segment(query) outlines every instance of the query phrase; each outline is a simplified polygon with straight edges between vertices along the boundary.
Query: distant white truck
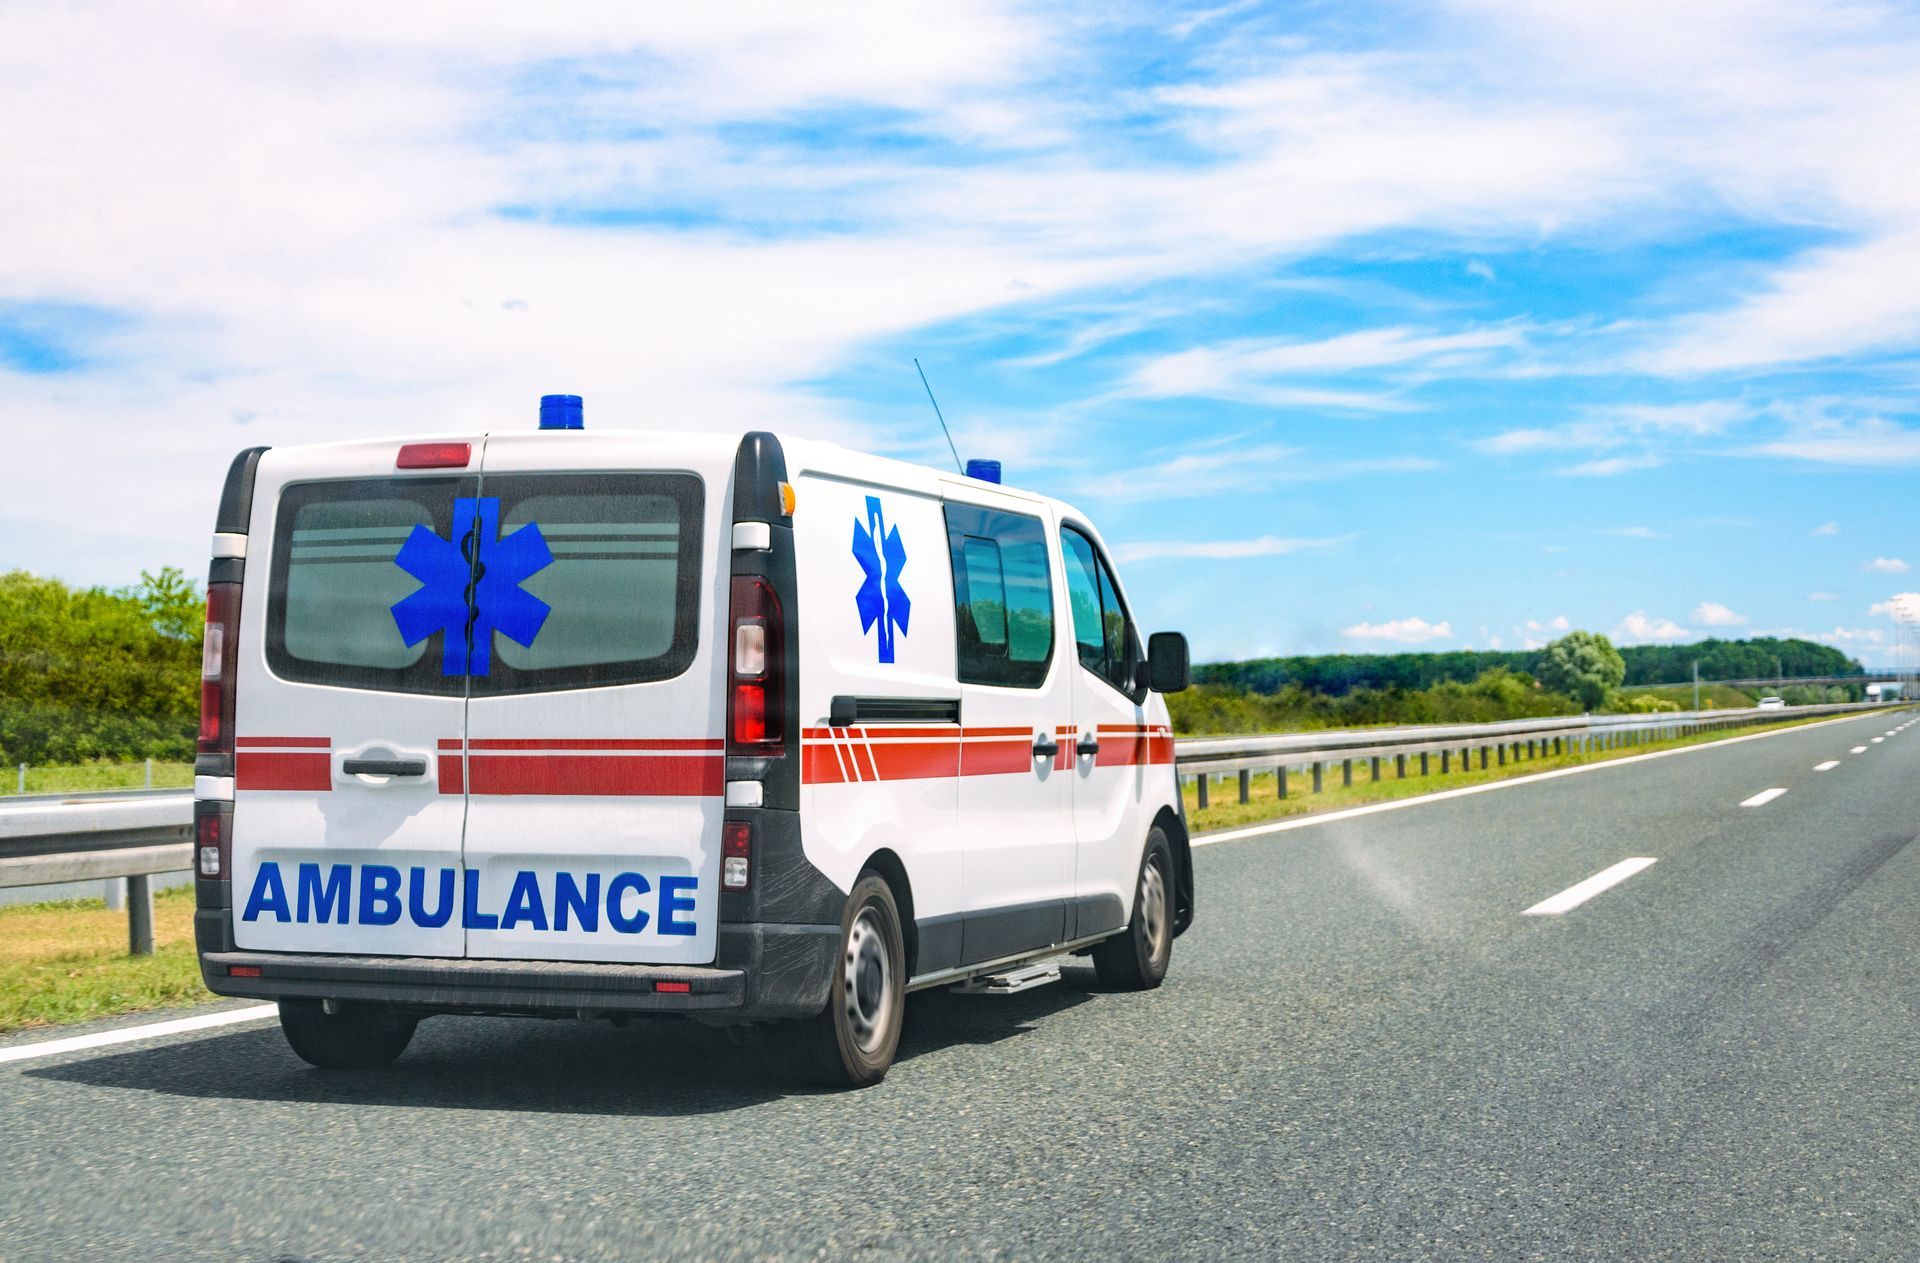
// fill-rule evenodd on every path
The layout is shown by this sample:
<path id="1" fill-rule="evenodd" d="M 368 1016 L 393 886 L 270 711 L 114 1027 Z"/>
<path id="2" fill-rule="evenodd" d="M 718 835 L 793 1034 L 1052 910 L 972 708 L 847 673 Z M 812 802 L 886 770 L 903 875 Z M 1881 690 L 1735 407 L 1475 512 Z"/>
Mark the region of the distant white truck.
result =
<path id="1" fill-rule="evenodd" d="M 1757 703 L 1757 709 L 1764 710 L 1781 710 L 1786 708 L 1786 703 L 1782 697 L 1775 695 L 1768 695 L 1760 698 Z"/>

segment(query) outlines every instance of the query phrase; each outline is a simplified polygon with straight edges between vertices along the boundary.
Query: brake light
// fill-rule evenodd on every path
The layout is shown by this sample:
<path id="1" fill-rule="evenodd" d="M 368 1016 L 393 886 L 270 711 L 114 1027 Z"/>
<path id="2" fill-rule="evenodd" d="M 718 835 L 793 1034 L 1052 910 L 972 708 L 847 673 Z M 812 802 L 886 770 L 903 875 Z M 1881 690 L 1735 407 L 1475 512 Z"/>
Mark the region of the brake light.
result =
<path id="1" fill-rule="evenodd" d="M 399 450 L 395 467 L 402 469 L 435 468 L 465 468 L 471 459 L 471 444 L 463 442 L 430 442 L 405 444 Z"/>
<path id="2" fill-rule="evenodd" d="M 209 800 L 195 803 L 195 832 L 198 875 L 204 878 L 217 879 L 227 875 L 230 852 L 229 841 L 230 807 L 223 803 Z"/>
<path id="3" fill-rule="evenodd" d="M 777 755 L 783 752 L 784 730 L 783 630 L 780 604 L 769 582 L 762 576 L 735 575 L 731 587 L 731 635 L 729 647 L 730 684 L 729 733 L 730 744 L 748 754 Z"/>
<path id="4" fill-rule="evenodd" d="M 746 891 L 750 886 L 752 825 L 748 820 L 728 820 L 723 823 L 723 838 L 721 884 L 723 891 Z"/>
<path id="5" fill-rule="evenodd" d="M 241 587 L 240 583 L 220 582 L 208 585 L 201 679 L 201 710 L 197 749 L 200 754 L 231 756 L 234 749 L 233 720 L 238 627 Z"/>

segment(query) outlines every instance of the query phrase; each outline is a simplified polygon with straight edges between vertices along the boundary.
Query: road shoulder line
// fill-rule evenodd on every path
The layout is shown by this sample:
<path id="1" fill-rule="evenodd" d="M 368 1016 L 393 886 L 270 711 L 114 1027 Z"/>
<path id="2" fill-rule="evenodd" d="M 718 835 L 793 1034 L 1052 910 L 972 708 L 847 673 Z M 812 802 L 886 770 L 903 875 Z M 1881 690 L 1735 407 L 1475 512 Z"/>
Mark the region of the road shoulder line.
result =
<path id="1" fill-rule="evenodd" d="M 0 1064 L 14 1063 L 150 1039 L 263 1020 L 277 1015 L 277 1005 L 264 1004 L 142 1025 L 0 1048 Z"/>
<path id="2" fill-rule="evenodd" d="M 1867 715 L 1854 715 L 1694 745 L 1594 762 L 1575 767 L 1557 769 L 1421 795 L 1208 833 L 1193 837 L 1189 844 L 1195 847 L 1242 840 L 1443 801 L 1622 766 L 1731 746 L 1871 718 Z"/>

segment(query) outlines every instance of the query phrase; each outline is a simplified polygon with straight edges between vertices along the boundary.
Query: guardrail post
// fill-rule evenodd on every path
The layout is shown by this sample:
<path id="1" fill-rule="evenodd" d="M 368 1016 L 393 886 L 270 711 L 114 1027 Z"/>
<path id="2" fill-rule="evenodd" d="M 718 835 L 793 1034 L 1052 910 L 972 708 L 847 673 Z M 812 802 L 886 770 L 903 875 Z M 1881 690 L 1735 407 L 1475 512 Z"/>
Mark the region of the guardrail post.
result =
<path id="1" fill-rule="evenodd" d="M 1488 746 L 1482 745 L 1480 748 L 1480 765 L 1482 770 L 1486 770 L 1489 766 L 1491 754 Z"/>
<path id="2" fill-rule="evenodd" d="M 1371 757 L 1370 762 L 1370 774 L 1372 782 L 1378 782 L 1380 779 L 1381 767 L 1381 757 L 1376 755 Z"/>
<path id="3" fill-rule="evenodd" d="M 1499 766 L 1505 766 L 1507 759 L 1507 743 L 1502 742 L 1497 745 L 1497 758 Z"/>
<path id="4" fill-rule="evenodd" d="M 1405 779 L 1407 772 L 1407 756 L 1404 752 L 1396 755 L 1396 765 L 1397 777 L 1400 779 Z"/>
<path id="5" fill-rule="evenodd" d="M 1278 797 L 1283 800 L 1288 797 L 1288 768 L 1283 764 L 1277 767 L 1276 772 Z"/>
<path id="6" fill-rule="evenodd" d="M 1199 809 L 1206 809 L 1209 805 L 1209 786 L 1210 774 L 1203 773 L 1196 777 L 1197 799 L 1197 805 Z"/>
<path id="7" fill-rule="evenodd" d="M 1243 768 L 1239 773 L 1239 802 L 1244 805 L 1250 802 L 1251 771 Z"/>
<path id="8" fill-rule="evenodd" d="M 1351 758 L 1343 759 L 1343 786 L 1348 787 L 1352 786 L 1353 761 Z"/>
<path id="9" fill-rule="evenodd" d="M 1323 764 L 1316 760 L 1312 766 L 1313 792 L 1317 794 L 1323 791 Z"/>
<path id="10" fill-rule="evenodd" d="M 127 877 L 127 902 L 129 926 L 129 951 L 132 956 L 151 955 L 154 949 L 153 926 L 153 907 L 150 877 L 144 873 Z"/>
<path id="11" fill-rule="evenodd" d="M 1444 775 L 1448 774 L 1450 770 L 1450 750 L 1446 749 L 1441 749 L 1441 774 Z"/>

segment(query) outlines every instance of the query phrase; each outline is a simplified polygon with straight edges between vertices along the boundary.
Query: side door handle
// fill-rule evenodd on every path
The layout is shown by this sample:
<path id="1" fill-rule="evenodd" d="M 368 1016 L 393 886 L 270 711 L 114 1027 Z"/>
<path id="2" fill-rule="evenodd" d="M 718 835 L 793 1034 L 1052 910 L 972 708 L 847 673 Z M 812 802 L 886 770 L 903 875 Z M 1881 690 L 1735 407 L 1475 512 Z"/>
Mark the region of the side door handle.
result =
<path id="1" fill-rule="evenodd" d="M 424 759 L 396 759 L 350 758 L 342 761 L 341 768 L 344 773 L 350 775 L 366 775 L 412 777 L 425 775 L 427 766 Z"/>
<path id="2" fill-rule="evenodd" d="M 1051 760 L 1057 755 L 1059 747 L 1057 742 L 1050 735 L 1043 733 L 1034 740 L 1032 748 L 1033 757 L 1037 760 L 1044 758 Z"/>
<path id="3" fill-rule="evenodd" d="M 1075 747 L 1077 754 L 1081 757 L 1092 757 L 1098 755 L 1100 744 L 1092 732 L 1081 734 Z"/>

